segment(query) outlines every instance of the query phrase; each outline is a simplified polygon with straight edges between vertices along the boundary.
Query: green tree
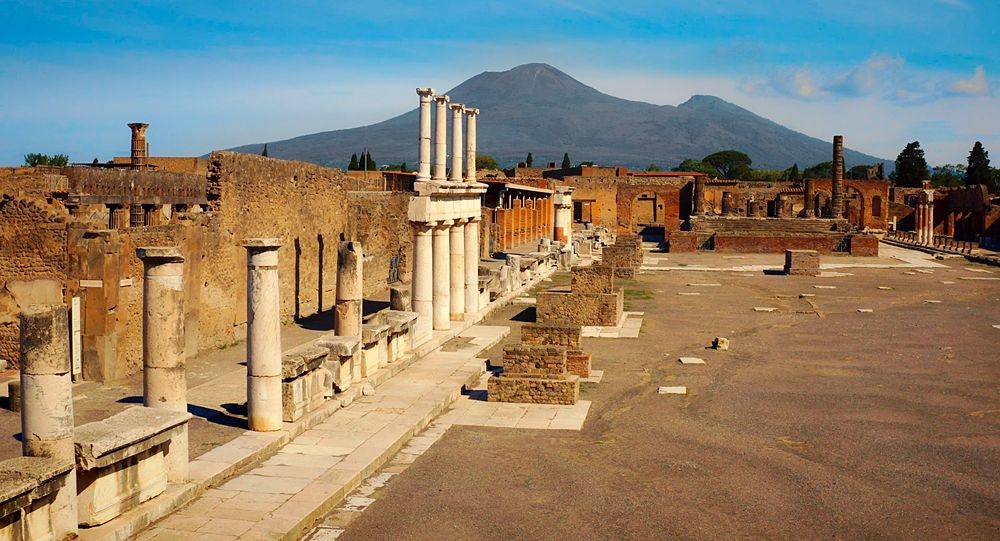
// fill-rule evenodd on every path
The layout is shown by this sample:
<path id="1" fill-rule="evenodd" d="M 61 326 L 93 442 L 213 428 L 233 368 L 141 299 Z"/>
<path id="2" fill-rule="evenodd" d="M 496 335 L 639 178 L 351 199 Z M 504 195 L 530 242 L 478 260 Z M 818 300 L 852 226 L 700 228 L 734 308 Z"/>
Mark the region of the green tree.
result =
<path id="1" fill-rule="evenodd" d="M 699 160 L 689 159 L 685 159 L 677 166 L 673 168 L 673 171 L 678 172 L 700 172 L 708 175 L 717 176 L 717 171 L 714 166 L 711 165 Z"/>
<path id="2" fill-rule="evenodd" d="M 787 172 L 783 170 L 777 170 L 761 169 L 759 170 L 750 170 L 748 175 L 744 178 L 746 180 L 768 182 L 778 182 L 786 179 Z"/>
<path id="3" fill-rule="evenodd" d="M 701 161 L 713 166 L 720 176 L 726 179 L 732 179 L 743 178 L 749 176 L 749 167 L 752 163 L 751 158 L 744 153 L 734 150 L 725 150 L 705 156 Z"/>
<path id="4" fill-rule="evenodd" d="M 989 187 L 989 191 L 995 194 L 1000 192 L 1000 168 L 991 168 L 991 181 Z"/>
<path id="5" fill-rule="evenodd" d="M 989 166 L 990 162 L 988 155 L 981 142 L 977 141 L 968 156 L 968 165 L 964 180 L 967 185 L 976 185 L 980 184 L 989 185 L 991 181 L 992 174 Z"/>
<path id="6" fill-rule="evenodd" d="M 659 166 L 655 164 L 651 164 L 644 170 L 647 172 L 661 172 L 665 170 Z"/>
<path id="7" fill-rule="evenodd" d="M 802 173 L 802 178 L 807 179 L 830 179 L 833 175 L 833 162 L 832 161 L 823 162 L 807 168 Z"/>
<path id="8" fill-rule="evenodd" d="M 799 170 L 797 163 L 794 163 L 790 169 L 788 173 L 788 180 L 795 182 L 798 182 L 802 180 L 802 176 Z"/>
<path id="9" fill-rule="evenodd" d="M 937 166 L 932 168 L 930 179 L 934 187 L 957 187 L 963 185 L 966 177 L 966 166 L 962 164 L 953 165 L 947 164 L 942 166 Z"/>
<path id="10" fill-rule="evenodd" d="M 349 164 L 347 168 L 350 171 L 360 169 L 359 164 L 358 157 L 356 153 L 352 153 L 351 159 Z"/>
<path id="11" fill-rule="evenodd" d="M 563 169 L 568 169 L 572 167 L 572 166 L 568 153 L 564 153 L 564 156 L 562 160 L 561 167 Z"/>
<path id="12" fill-rule="evenodd" d="M 484 170 L 491 169 L 495 170 L 500 169 L 500 165 L 498 163 L 491 155 L 485 154 L 477 154 L 476 159 L 476 166 L 477 170 Z"/>
<path id="13" fill-rule="evenodd" d="M 920 147 L 919 142 L 915 141 L 906 145 L 895 161 L 895 182 L 897 186 L 908 187 L 921 187 L 923 180 L 928 180 L 930 175 L 924 155 L 924 151 Z"/>
<path id="14" fill-rule="evenodd" d="M 58 154 L 50 156 L 46 154 L 38 153 L 29 153 L 24 156 L 25 164 L 29 166 L 54 166 L 59 167 L 66 166 L 69 160 L 68 156 L 64 154 Z"/>
<path id="15" fill-rule="evenodd" d="M 526 158 L 525 162 L 526 166 L 530 168 L 531 167 L 533 166 L 533 156 L 531 152 L 529 152 Z"/>
<path id="16" fill-rule="evenodd" d="M 367 169 L 365 170 L 372 171 L 377 170 L 377 166 L 375 161 L 371 157 L 370 151 L 366 151 L 363 158 L 366 165 L 362 166 L 362 169 Z"/>
<path id="17" fill-rule="evenodd" d="M 856 165 L 848 170 L 845 174 L 845 178 L 855 180 L 864 180 L 867 178 L 868 170 L 868 165 Z"/>
<path id="18" fill-rule="evenodd" d="M 92 165 L 98 165 L 99 163 L 99 162 L 98 158 L 95 157 L 92 162 Z"/>
<path id="19" fill-rule="evenodd" d="M 265 143 L 261 156 L 266 157 L 268 157 L 268 148 L 267 143 Z"/>

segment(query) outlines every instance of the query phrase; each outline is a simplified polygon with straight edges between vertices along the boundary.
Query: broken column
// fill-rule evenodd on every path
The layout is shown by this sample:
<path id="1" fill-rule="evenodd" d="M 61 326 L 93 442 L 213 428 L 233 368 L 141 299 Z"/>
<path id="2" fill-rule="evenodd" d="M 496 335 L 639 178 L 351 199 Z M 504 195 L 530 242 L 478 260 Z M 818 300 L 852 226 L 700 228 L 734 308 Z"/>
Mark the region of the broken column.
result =
<path id="1" fill-rule="evenodd" d="M 441 96 L 434 96 L 435 106 L 435 122 L 434 145 L 435 152 L 434 159 L 434 164 L 432 180 L 439 181 L 443 181 L 447 180 L 446 164 L 447 154 L 447 112 L 449 96 L 445 95 Z"/>
<path id="2" fill-rule="evenodd" d="M 815 217 L 816 213 L 815 204 L 815 183 L 814 179 L 808 178 L 804 180 L 804 212 L 803 210 L 804 217 L 809 218 Z"/>
<path id="3" fill-rule="evenodd" d="M 453 104 L 449 107 L 452 111 L 452 156 L 451 173 L 449 179 L 454 182 L 459 182 L 463 181 L 463 117 L 465 109 L 463 104 Z"/>
<path id="4" fill-rule="evenodd" d="M 556 193 L 553 201 L 555 212 L 554 240 L 560 241 L 565 245 L 571 244 L 572 240 L 572 194 L 575 188 L 564 186 L 556 187 Z"/>
<path id="5" fill-rule="evenodd" d="M 338 336 L 360 336 L 362 323 L 363 283 L 363 251 L 360 243 L 353 241 L 341 241 L 338 246 L 337 267 L 337 280 L 335 318 L 335 331 Z"/>
<path id="6" fill-rule="evenodd" d="M 468 182 L 476 182 L 476 127 L 477 117 L 480 111 L 476 108 L 467 108 L 465 112 L 467 116 L 466 137 L 466 149 L 465 153 L 466 163 L 466 175 L 465 180 Z"/>
<path id="7" fill-rule="evenodd" d="M 844 174 L 843 135 L 835 135 L 833 145 L 833 170 L 832 193 L 832 219 L 840 218 L 843 216 Z"/>
<path id="8" fill-rule="evenodd" d="M 450 330 L 450 231 L 453 220 L 443 220 L 436 224 L 433 231 L 433 330 Z"/>
<path id="9" fill-rule="evenodd" d="M 184 285 L 183 281 L 184 259 L 178 247 L 146 247 L 137 249 L 137 255 L 144 265 L 143 300 L 143 373 L 144 403 L 146 407 L 183 412 L 187 412 L 187 389 L 184 348 L 185 338 Z M 165 457 L 168 481 L 177 483 L 186 481 L 188 476 L 188 434 L 186 422 L 179 433 L 172 441 L 170 451 Z"/>
<path id="10" fill-rule="evenodd" d="M 257 238 L 244 241 L 243 245 L 247 250 L 247 372 L 247 414 L 250 431 L 274 431 L 282 428 L 281 357 L 280 335 L 281 331 L 278 266 L 278 250 L 281 245 L 279 238 Z"/>
<path id="11" fill-rule="evenodd" d="M 721 211 L 724 216 L 729 216 L 732 212 L 732 193 L 728 191 L 724 191 L 722 194 L 721 203 Z"/>
<path id="12" fill-rule="evenodd" d="M 449 271 L 450 283 L 450 319 L 454 321 L 460 321 L 464 319 L 465 307 L 465 224 L 465 219 L 456 219 L 455 224 L 449 230 L 450 267 Z"/>
<path id="13" fill-rule="evenodd" d="M 22 400 L 21 418 L 22 432 L 22 451 L 25 456 L 53 458 L 65 463 L 75 464 L 73 433 L 74 426 L 68 316 L 66 308 L 59 305 L 30 305 L 22 310 L 20 318 L 20 376 Z M 67 477 L 66 484 L 53 501 L 51 513 L 54 538 L 60 538 L 77 530 L 76 474 L 71 470 Z"/>
<path id="14" fill-rule="evenodd" d="M 431 155 L 431 127 L 430 123 L 431 115 L 431 106 L 430 102 L 435 90 L 431 88 L 417 88 L 416 91 L 419 97 L 419 134 L 418 167 L 417 181 L 427 181 L 431 179 L 430 163 Z"/>
<path id="15" fill-rule="evenodd" d="M 705 199 L 704 195 L 706 179 L 706 175 L 696 175 L 695 178 L 693 194 L 693 214 L 698 215 L 705 215 Z"/>
<path id="16" fill-rule="evenodd" d="M 465 313 L 472 314 L 479 312 L 479 243 L 480 239 L 479 232 L 479 225 L 482 218 L 477 216 L 469 219 L 464 228 L 465 259 L 464 266 L 464 277 Z"/>

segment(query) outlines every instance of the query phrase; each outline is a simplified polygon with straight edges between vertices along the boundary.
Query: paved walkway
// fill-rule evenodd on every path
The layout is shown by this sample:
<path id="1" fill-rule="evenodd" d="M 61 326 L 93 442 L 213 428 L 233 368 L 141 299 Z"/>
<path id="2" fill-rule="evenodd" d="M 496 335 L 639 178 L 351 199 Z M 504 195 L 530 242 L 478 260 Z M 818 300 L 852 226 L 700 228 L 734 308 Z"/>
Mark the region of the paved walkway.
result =
<path id="1" fill-rule="evenodd" d="M 415 434 L 425 427 L 459 397 L 463 386 L 477 382 L 485 369 L 485 362 L 476 356 L 500 341 L 510 330 L 506 327 L 475 326 L 460 334 L 454 351 L 437 351 L 422 358 L 379 387 L 376 394 L 358 398 L 350 405 L 295 438 L 262 464 L 214 489 L 210 489 L 186 508 L 168 517 L 137 536 L 138 540 L 254 540 L 295 539 L 308 529 L 314 520 L 328 511 L 397 452 Z"/>

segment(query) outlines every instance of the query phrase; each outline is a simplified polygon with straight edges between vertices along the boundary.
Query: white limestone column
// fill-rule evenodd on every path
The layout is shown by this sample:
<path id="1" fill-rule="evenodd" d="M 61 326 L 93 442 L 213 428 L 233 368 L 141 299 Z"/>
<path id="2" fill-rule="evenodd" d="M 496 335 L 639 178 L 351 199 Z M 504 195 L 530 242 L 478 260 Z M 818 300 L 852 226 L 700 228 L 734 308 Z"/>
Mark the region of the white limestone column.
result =
<path id="1" fill-rule="evenodd" d="M 137 255 L 144 265 L 143 300 L 143 372 L 144 406 L 182 412 L 187 412 L 187 386 L 184 348 L 185 343 L 184 285 L 183 281 L 184 257 L 178 247 L 143 247 L 136 250 Z M 165 458 L 168 482 L 178 483 L 187 482 L 189 457 L 187 422 L 180 434 L 172 438 L 169 451 Z"/>
<path id="2" fill-rule="evenodd" d="M 464 229 L 465 259 L 464 267 L 465 295 L 465 312 L 471 314 L 477 313 L 479 309 L 479 289 L 478 278 L 479 256 L 479 224 L 481 217 L 470 218 Z"/>
<path id="3" fill-rule="evenodd" d="M 463 179 L 463 117 L 465 109 L 463 104 L 452 104 L 450 107 L 452 111 L 452 156 L 451 171 L 449 179 L 454 182 L 461 182 Z"/>
<path id="4" fill-rule="evenodd" d="M 74 425 L 69 338 L 69 320 L 66 308 L 59 305 L 30 305 L 22 310 L 20 317 L 20 362 L 22 449 L 24 456 L 55 458 L 67 463 L 75 464 L 73 433 Z M 77 531 L 77 477 L 74 469 L 68 473 L 66 484 L 57 493 L 51 506 L 52 528 L 54 536 L 59 539 Z"/>
<path id="5" fill-rule="evenodd" d="M 415 326 L 415 335 L 422 338 L 429 335 L 432 329 L 433 313 L 433 259 L 432 224 L 414 222 L 414 252 L 412 272 L 412 285 L 411 298 L 412 310 L 419 314 Z"/>
<path id="6" fill-rule="evenodd" d="M 450 330 L 450 229 L 452 224 L 452 220 L 445 220 L 436 223 L 433 232 L 433 330 Z"/>
<path id="7" fill-rule="evenodd" d="M 431 88 L 417 88 L 416 91 L 419 96 L 419 141 L 417 181 L 429 181 L 431 177 L 430 172 L 431 146 L 431 106 L 430 102 L 435 90 Z"/>
<path id="8" fill-rule="evenodd" d="M 247 250 L 247 382 L 247 413 L 250 431 L 273 431 L 282 429 L 281 364 L 279 279 L 278 274 L 278 250 L 281 245 L 279 238 L 258 238 L 245 240 L 243 245 Z"/>
<path id="9" fill-rule="evenodd" d="M 435 122 L 434 145 L 435 152 L 432 179 L 436 181 L 447 181 L 447 128 L 449 95 L 434 96 L 435 106 Z"/>
<path id="10" fill-rule="evenodd" d="M 476 129 L 477 117 L 480 112 L 478 108 L 470 108 L 466 110 L 467 119 L 466 134 L 466 149 L 465 153 L 466 163 L 466 182 L 476 182 Z"/>
<path id="11" fill-rule="evenodd" d="M 450 319 L 454 321 L 463 321 L 465 310 L 465 219 L 457 219 L 454 224 L 449 230 L 450 270 L 449 268 L 450 286 Z"/>
<path id="12" fill-rule="evenodd" d="M 353 241 L 344 241 L 339 243 L 337 265 L 337 283 L 335 313 L 335 331 L 338 336 L 361 336 L 362 328 L 363 280 L 363 250 L 360 243 Z"/>

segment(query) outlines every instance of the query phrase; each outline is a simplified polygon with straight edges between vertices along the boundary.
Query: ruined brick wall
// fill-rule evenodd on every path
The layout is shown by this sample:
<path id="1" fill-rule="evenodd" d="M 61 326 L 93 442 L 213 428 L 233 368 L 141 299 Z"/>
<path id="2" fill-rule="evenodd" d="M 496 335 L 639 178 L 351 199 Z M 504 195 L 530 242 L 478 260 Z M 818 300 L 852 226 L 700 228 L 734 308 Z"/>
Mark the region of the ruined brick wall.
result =
<path id="1" fill-rule="evenodd" d="M 574 267 L 572 270 L 572 277 L 571 288 L 573 292 L 580 293 L 610 293 L 614 292 L 614 269 L 610 266 L 592 266 L 585 267 Z"/>
<path id="2" fill-rule="evenodd" d="M 384 291 L 388 284 L 391 258 L 400 257 L 400 276 L 405 282 L 410 273 L 413 236 L 411 227 L 407 218 L 408 204 L 412 194 L 405 192 L 348 192 L 349 206 L 348 236 L 360 241 L 365 252 L 364 275 L 364 294 L 368 296 Z"/>
<path id="3" fill-rule="evenodd" d="M 12 196 L 28 196 L 47 197 L 54 193 L 63 193 L 69 190 L 69 180 L 61 173 L 63 169 L 49 166 L 41 166 L 39 167 L 16 167 L 0 168 L 0 194 L 6 194 Z"/>
<path id="4" fill-rule="evenodd" d="M 555 324 L 546 324 L 537 323 L 521 326 L 521 342 L 525 345 L 542 345 L 561 346 L 579 350 L 582 332 L 581 326 L 577 325 Z"/>
<path id="5" fill-rule="evenodd" d="M 565 377 L 567 373 L 566 366 L 566 348 L 558 346 L 517 344 L 505 346 L 503 360 L 504 376 L 551 377 Z"/>
<path id="6" fill-rule="evenodd" d="M 613 293 L 569 293 L 552 290 L 537 294 L 536 307 L 537 321 L 543 323 L 558 323 L 591 326 L 615 326 L 619 323 L 616 318 L 623 312 L 623 291 L 619 288 Z"/>
<path id="7" fill-rule="evenodd" d="M 850 254 L 853 256 L 877 256 L 879 251 L 879 239 L 873 235 L 854 235 L 850 237 Z"/>
<path id="8" fill-rule="evenodd" d="M 807 250 L 815 250 L 820 253 L 832 253 L 839 245 L 843 237 L 839 235 L 757 235 L 721 234 L 715 235 L 714 241 L 715 251 L 721 253 L 783 253 L 786 249 Z"/>
<path id="9" fill-rule="evenodd" d="M 574 203 L 589 203 L 590 207 L 591 221 L 594 225 L 603 225 L 613 230 L 618 222 L 617 183 L 620 179 L 612 177 L 604 178 L 582 177 L 565 177 L 558 185 L 571 186 L 577 188 L 572 195 Z"/>
<path id="10" fill-rule="evenodd" d="M 28 303 L 34 300 L 28 297 L 17 299 L 14 283 L 23 283 L 38 280 L 51 280 L 57 284 L 66 281 L 68 264 L 66 241 L 70 217 L 65 208 L 57 202 L 50 203 L 43 199 L 29 197 L 21 198 L 2 197 L 0 201 L 0 358 L 16 365 L 19 358 L 19 302 Z M 57 299 L 45 299 L 50 302 Z"/>

